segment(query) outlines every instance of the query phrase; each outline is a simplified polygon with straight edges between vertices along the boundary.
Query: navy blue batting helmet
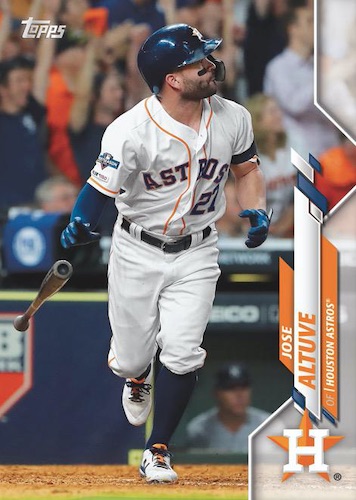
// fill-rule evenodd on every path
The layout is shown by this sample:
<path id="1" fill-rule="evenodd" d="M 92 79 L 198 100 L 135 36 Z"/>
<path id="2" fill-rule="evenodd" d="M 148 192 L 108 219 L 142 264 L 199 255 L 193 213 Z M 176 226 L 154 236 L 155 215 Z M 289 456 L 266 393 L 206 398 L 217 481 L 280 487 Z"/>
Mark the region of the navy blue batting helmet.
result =
<path id="1" fill-rule="evenodd" d="M 166 26 L 154 32 L 143 44 L 138 54 L 137 63 L 142 76 L 152 91 L 156 94 L 160 91 L 166 75 L 176 69 L 203 59 L 210 55 L 212 52 L 218 48 L 222 41 L 221 39 L 204 39 L 202 35 L 197 29 L 185 24 L 177 24 Z"/>

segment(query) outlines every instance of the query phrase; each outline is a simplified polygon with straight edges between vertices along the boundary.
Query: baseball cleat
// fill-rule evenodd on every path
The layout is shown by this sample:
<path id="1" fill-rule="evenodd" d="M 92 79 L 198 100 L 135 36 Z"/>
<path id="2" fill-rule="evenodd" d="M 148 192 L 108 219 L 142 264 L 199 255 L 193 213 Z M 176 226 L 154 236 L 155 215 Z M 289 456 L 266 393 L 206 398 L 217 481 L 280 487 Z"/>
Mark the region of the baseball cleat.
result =
<path id="1" fill-rule="evenodd" d="M 152 402 L 152 397 L 151 393 L 152 387 L 151 383 L 153 376 L 153 365 L 151 362 L 151 369 L 146 379 L 139 380 L 135 379 L 126 379 L 122 395 L 122 403 L 128 422 L 135 426 L 139 426 L 145 423 L 151 410 Z"/>
<path id="2" fill-rule="evenodd" d="M 142 477 L 149 483 L 175 483 L 178 479 L 178 475 L 172 468 L 170 464 L 171 453 L 167 450 L 167 446 L 163 444 L 154 444 L 151 448 L 144 451 L 141 465 L 139 470 Z"/>

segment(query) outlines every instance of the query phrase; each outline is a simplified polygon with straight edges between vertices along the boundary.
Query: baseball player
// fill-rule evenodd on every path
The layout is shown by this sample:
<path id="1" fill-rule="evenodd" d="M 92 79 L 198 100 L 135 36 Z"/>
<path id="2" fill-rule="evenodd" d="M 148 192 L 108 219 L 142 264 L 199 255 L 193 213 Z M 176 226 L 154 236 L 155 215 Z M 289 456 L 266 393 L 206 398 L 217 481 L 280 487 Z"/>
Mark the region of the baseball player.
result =
<path id="1" fill-rule="evenodd" d="M 176 482 L 177 476 L 170 463 L 169 441 L 179 422 L 192 393 L 197 377 L 197 370 L 203 366 L 206 354 L 201 345 L 215 295 L 216 282 L 219 276 L 216 221 L 225 211 L 224 185 L 230 169 L 236 177 L 236 190 L 239 202 L 244 209 L 239 216 L 248 218 L 251 225 L 246 242 L 247 247 L 257 247 L 266 240 L 270 221 L 265 210 L 265 187 L 259 167 L 249 113 L 241 105 L 217 96 L 217 81 L 224 80 L 225 68 L 223 62 L 214 58 L 212 53 L 221 43 L 220 39 L 204 39 L 198 30 L 184 23 L 160 28 L 143 43 L 138 55 L 138 68 L 153 94 L 115 120 L 106 130 L 103 136 L 101 152 L 86 184 L 80 192 L 69 223 L 61 235 L 62 245 L 66 248 L 95 241 L 101 236 L 94 231 L 108 196 L 114 198 L 119 213 L 113 232 L 108 271 L 108 311 L 112 333 L 108 364 L 115 374 L 126 379 L 122 397 L 123 407 L 130 424 L 143 425 L 151 411 L 151 394 L 154 358 L 159 347 L 162 367 L 156 379 L 153 430 L 146 444 L 139 473 L 149 482 Z"/>

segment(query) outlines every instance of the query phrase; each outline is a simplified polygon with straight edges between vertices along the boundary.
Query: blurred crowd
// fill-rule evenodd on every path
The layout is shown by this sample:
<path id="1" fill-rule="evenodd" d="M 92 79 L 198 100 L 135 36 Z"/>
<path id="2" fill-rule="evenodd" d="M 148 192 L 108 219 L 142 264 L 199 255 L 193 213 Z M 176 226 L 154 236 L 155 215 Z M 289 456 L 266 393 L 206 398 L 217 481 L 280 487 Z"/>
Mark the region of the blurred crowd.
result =
<path id="1" fill-rule="evenodd" d="M 320 5 L 319 13 L 320 31 L 318 48 L 320 80 L 318 86 L 318 99 L 328 113 L 340 123 L 348 134 L 355 139 L 356 135 L 356 34 L 355 30 L 356 20 L 356 2 L 348 0 L 324 0 Z"/>
<path id="2" fill-rule="evenodd" d="M 263 172 L 266 179 L 269 208 L 273 206 L 274 212 L 271 235 L 290 238 L 293 234 L 293 189 L 295 182 L 295 172 L 290 163 L 290 146 L 307 159 L 309 152 L 322 162 L 337 149 L 340 170 L 345 159 L 348 181 L 341 184 L 331 169 L 330 181 L 326 176 L 320 189 L 331 192 L 336 179 L 338 194 L 331 197 L 334 204 L 356 183 L 355 147 L 345 139 L 314 105 L 313 42 L 313 0 L 4 0 L 0 0 L 0 149 L 2 169 L 2 181 L 0 185 L 0 212 L 6 215 L 10 207 L 19 206 L 39 207 L 47 211 L 70 212 L 79 188 L 85 183 L 100 151 L 101 138 L 106 127 L 118 116 L 149 95 L 149 90 L 140 75 L 136 63 L 136 56 L 140 46 L 150 33 L 167 24 L 182 22 L 195 26 L 207 37 L 223 37 L 219 56 L 227 65 L 227 79 L 219 88 L 221 95 L 243 104 L 251 113 Z M 239 209 L 231 178 L 226 186 L 227 212 L 217 225 L 223 237 L 238 236 L 243 229 L 237 215 Z M 66 26 L 63 38 L 38 37 L 24 38 L 25 20 L 48 20 L 51 25 Z M 106 212 L 108 233 L 115 217 L 115 210 L 112 205 Z"/>

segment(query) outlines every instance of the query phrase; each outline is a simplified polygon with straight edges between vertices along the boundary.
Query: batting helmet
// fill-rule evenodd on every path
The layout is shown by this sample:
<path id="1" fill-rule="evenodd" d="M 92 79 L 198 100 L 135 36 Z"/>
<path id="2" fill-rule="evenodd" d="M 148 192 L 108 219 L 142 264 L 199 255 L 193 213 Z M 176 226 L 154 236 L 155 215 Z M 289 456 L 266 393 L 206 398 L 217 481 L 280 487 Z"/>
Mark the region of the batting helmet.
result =
<path id="1" fill-rule="evenodd" d="M 165 75 L 176 69 L 203 59 L 210 55 L 221 43 L 222 39 L 204 39 L 202 34 L 197 29 L 185 24 L 176 24 L 161 28 L 153 33 L 143 44 L 138 54 L 137 63 L 142 76 L 152 91 L 156 94 L 161 90 Z M 216 76 L 216 80 L 223 80 L 222 71 L 218 71 L 220 78 Z M 215 63 L 219 63 L 223 65 L 222 61 L 216 60 L 210 56 L 211 60 Z"/>

